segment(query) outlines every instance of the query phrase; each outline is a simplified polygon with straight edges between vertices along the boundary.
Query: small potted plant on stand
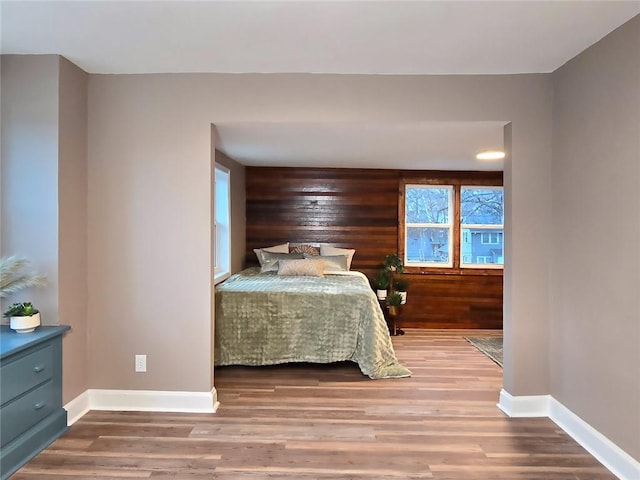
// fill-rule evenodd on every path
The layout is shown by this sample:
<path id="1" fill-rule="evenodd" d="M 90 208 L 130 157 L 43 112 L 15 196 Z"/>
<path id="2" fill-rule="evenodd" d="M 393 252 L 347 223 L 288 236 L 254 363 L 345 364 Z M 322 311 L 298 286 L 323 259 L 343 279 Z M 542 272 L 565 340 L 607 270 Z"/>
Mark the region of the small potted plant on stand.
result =
<path id="1" fill-rule="evenodd" d="M 391 277 L 390 273 L 386 270 L 379 270 L 375 275 L 373 279 L 373 285 L 375 286 L 378 299 L 381 300 L 385 300 L 387 297 L 387 289 L 389 288 Z"/>
<path id="2" fill-rule="evenodd" d="M 406 304 L 407 296 L 407 290 L 409 283 L 409 281 L 404 278 L 399 278 L 394 281 L 395 292 L 396 291 L 401 295 L 402 299 L 401 305 L 402 304 Z"/>
<path id="3" fill-rule="evenodd" d="M 399 312 L 399 308 L 402 303 L 402 297 L 399 292 L 395 291 L 389 294 L 386 299 L 386 302 L 389 313 L 389 316 L 393 317 L 397 316 Z"/>
<path id="4" fill-rule="evenodd" d="M 384 261 L 384 265 L 385 269 L 389 271 L 394 272 L 403 273 L 403 265 L 402 261 L 399 256 L 395 253 L 390 254 L 386 255 Z"/>

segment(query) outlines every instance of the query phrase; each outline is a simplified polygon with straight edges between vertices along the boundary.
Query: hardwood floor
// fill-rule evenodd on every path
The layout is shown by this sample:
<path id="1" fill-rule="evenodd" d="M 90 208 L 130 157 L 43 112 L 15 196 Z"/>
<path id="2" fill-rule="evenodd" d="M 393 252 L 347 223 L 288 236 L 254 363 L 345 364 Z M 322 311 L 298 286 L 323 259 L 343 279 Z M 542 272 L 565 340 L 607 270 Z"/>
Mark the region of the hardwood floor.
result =
<path id="1" fill-rule="evenodd" d="M 210 479 L 223 480 L 308 479 L 329 480 L 429 479 L 446 480 L 604 480 L 616 478 L 549 419 L 508 419 L 496 406 L 502 382 L 502 369 L 461 338 L 466 333 L 477 336 L 479 332 L 407 330 L 406 335 L 393 338 L 398 358 L 414 372 L 412 378 L 372 380 L 363 377 L 354 363 L 327 366 L 305 365 L 251 368 L 227 367 L 217 369 L 215 382 L 221 404 L 217 414 L 189 414 L 92 411 L 71 427 L 70 431 L 15 474 L 12 480 L 79 479 Z"/>

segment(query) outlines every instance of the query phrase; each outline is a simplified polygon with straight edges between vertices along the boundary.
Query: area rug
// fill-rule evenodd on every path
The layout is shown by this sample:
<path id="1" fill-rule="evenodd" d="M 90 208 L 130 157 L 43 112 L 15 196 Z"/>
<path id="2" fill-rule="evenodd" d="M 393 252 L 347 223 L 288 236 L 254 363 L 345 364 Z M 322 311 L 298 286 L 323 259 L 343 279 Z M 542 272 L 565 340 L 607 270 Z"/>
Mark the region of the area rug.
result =
<path id="1" fill-rule="evenodd" d="M 484 354 L 491 359 L 501 367 L 503 366 L 503 336 L 488 336 L 486 337 L 464 337 L 467 341 L 473 345 Z"/>

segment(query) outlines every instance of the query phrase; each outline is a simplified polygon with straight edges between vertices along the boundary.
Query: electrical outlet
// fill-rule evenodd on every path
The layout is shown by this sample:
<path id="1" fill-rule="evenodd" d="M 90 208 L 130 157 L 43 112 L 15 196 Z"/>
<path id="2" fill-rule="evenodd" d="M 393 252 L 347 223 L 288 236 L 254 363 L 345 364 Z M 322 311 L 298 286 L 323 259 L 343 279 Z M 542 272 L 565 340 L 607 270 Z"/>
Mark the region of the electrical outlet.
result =
<path id="1" fill-rule="evenodd" d="M 145 355 L 135 355 L 135 372 L 146 372 L 147 370 L 146 361 L 147 363 L 147 356 Z"/>

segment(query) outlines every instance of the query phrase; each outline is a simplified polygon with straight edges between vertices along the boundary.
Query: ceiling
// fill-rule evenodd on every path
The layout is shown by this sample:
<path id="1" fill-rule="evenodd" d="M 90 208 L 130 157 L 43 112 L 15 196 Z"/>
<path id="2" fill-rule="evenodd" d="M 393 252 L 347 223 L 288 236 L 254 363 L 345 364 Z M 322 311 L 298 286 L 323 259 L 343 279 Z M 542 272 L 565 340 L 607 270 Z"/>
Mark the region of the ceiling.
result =
<path id="1" fill-rule="evenodd" d="M 275 165 L 370 168 L 458 170 L 503 170 L 503 161 L 479 161 L 474 158 L 477 151 L 486 149 L 503 150 L 503 122 L 433 122 L 411 123 L 248 123 L 216 123 L 217 134 L 216 147 L 245 165 L 260 166 Z"/>
<path id="2" fill-rule="evenodd" d="M 89 73 L 246 72 L 373 74 L 494 74 L 551 72 L 614 29 L 640 12 L 640 1 L 396 1 L 111 1 L 12 1 L 2 0 L 1 53 L 55 53 L 63 55 Z"/>
<path id="3" fill-rule="evenodd" d="M 398 1 L 144 1 L 0 1 L 1 53 L 26 54 L 61 54 L 90 73 L 112 73 L 117 74 L 187 72 L 246 73 L 427 74 L 502 74 L 551 72 L 640 12 L 640 1 Z M 450 169 L 502 169 L 502 164 L 480 164 L 472 157 L 479 149 L 502 146 L 502 124 L 494 122 L 466 122 L 462 123 L 365 124 L 218 124 L 218 146 L 232 157 L 251 165 L 301 165 L 391 168 Z"/>

